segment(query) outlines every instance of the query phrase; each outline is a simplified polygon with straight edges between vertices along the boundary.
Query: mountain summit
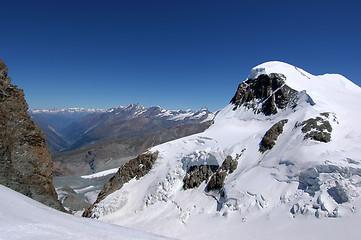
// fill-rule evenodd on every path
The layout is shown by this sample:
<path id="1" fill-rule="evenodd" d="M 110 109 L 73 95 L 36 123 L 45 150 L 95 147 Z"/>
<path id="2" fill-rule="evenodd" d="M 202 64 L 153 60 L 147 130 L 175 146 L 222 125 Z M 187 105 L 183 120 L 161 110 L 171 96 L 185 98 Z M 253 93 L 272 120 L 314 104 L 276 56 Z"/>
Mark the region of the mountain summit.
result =
<path id="1" fill-rule="evenodd" d="M 248 78 L 240 84 L 230 104 L 218 113 L 212 126 L 202 133 L 156 146 L 120 168 L 118 172 L 101 191 L 96 202 L 84 215 L 105 221 L 185 239 L 232 239 L 241 232 L 250 239 L 263 239 L 271 235 L 285 240 L 289 234 L 297 235 L 300 239 L 328 235 L 342 237 L 341 228 L 350 229 L 344 219 L 361 219 L 357 209 L 361 208 L 361 128 L 357 123 L 361 116 L 361 89 L 345 78 L 336 74 L 328 74 L 315 76 L 301 69 L 282 62 L 267 62 L 252 69 Z M 357 233 L 351 227 L 350 236 L 356 239 Z M 300 230 L 307 225 L 310 233 Z M 333 228 L 328 225 L 337 223 L 339 227 Z M 263 230 L 251 232 L 263 225 Z M 336 218 L 336 222 L 330 222 L 329 218 Z M 315 222 L 318 217 L 324 219 Z"/>
<path id="2" fill-rule="evenodd" d="M 342 237 L 341 228 L 349 229 L 344 217 L 348 216 L 354 219 L 361 219 L 360 215 L 357 211 L 361 206 L 361 127 L 357 123 L 361 116 L 361 89 L 342 76 L 335 74 L 315 76 L 301 69 L 282 62 L 267 62 L 252 69 L 248 78 L 240 84 L 229 105 L 219 112 L 212 126 L 202 133 L 180 139 L 157 146 L 120 168 L 118 172 L 101 191 L 96 202 L 84 215 L 113 223 L 186 239 L 203 239 L 213 238 L 232 239 L 240 232 L 247 234 L 252 239 L 263 239 L 272 235 L 285 240 L 290 233 L 304 238 L 328 235 Z M 337 218 L 337 228 L 329 227 L 329 218 Z M 260 224 L 265 227 L 261 231 L 249 232 L 253 229 L 259 229 Z M 357 236 L 355 230 L 351 230 L 350 236 Z M 125 169 L 132 169 L 132 176 Z M 318 218 L 324 219 L 314 222 Z"/>

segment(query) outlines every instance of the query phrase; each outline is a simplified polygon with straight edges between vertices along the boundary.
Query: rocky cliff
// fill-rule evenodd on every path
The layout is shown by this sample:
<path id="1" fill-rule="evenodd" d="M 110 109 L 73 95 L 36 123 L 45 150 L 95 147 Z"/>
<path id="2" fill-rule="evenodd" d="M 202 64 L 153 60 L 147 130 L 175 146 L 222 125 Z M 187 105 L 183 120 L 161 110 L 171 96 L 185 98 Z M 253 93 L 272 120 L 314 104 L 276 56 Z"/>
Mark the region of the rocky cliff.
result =
<path id="1" fill-rule="evenodd" d="M 11 79 L 7 76 L 8 70 L 4 63 L 0 58 L 0 184 L 13 189 L 23 194 L 58 210 L 65 210 L 57 199 L 57 195 L 54 189 L 52 179 L 52 164 L 50 152 L 45 142 L 45 137 L 36 124 L 30 120 L 30 117 L 27 112 L 28 106 L 25 100 L 23 91 L 16 86 L 11 84 Z"/>

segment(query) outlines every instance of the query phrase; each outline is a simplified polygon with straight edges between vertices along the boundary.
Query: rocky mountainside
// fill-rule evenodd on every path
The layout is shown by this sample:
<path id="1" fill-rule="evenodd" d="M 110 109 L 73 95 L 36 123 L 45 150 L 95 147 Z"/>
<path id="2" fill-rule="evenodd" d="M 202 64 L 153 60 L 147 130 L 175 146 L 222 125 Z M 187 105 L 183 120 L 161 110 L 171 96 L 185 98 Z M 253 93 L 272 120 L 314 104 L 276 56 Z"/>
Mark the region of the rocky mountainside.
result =
<path id="1" fill-rule="evenodd" d="M 103 113 L 100 113 L 88 115 L 78 120 L 67 127 L 64 131 L 65 136 L 73 143 L 70 148 L 70 150 L 96 143 L 102 141 L 112 139 L 121 139 L 132 138 L 153 133 L 162 131 L 169 128 L 181 125 L 198 124 L 212 121 L 215 114 L 210 112 L 205 107 L 196 112 L 190 111 L 179 111 L 166 110 L 159 107 L 154 107 L 146 108 L 138 104 L 131 104 L 129 105 L 110 109 Z"/>
<path id="2" fill-rule="evenodd" d="M 182 125 L 190 125 L 201 124 L 212 121 L 216 114 L 210 112 L 205 107 L 195 112 L 190 110 L 186 111 L 176 110 L 166 110 L 159 107 L 154 107 L 146 108 L 138 104 L 131 104 L 127 106 L 123 106 L 106 110 L 98 109 L 69 108 L 59 110 L 55 109 L 49 110 L 34 110 L 28 111 L 32 119 L 41 129 L 45 133 L 47 143 L 52 152 L 55 153 L 73 150 L 107 140 L 122 139 L 127 139 L 158 132 L 163 130 Z"/>
<path id="3" fill-rule="evenodd" d="M 32 118 L 43 130 L 50 145 L 53 149 L 54 174 L 58 176 L 73 175 L 75 174 L 80 175 L 89 174 L 117 167 L 128 161 L 147 149 L 154 146 L 171 140 L 201 132 L 210 126 L 215 115 L 204 108 L 196 112 L 190 110 L 186 111 L 174 110 L 166 110 L 159 107 L 154 107 L 146 108 L 138 104 L 131 104 L 127 106 L 122 106 L 104 111 L 98 110 L 76 111 L 71 109 L 63 110 L 41 110 L 31 111 Z M 60 153 L 55 150 L 63 149 Z M 80 118 L 79 114 L 84 114 Z"/>
<path id="4" fill-rule="evenodd" d="M 95 204 L 84 212 L 84 216 L 95 218 L 104 221 L 183 239 L 233 239 L 241 233 L 247 233 L 248 239 L 258 238 L 263 239 L 271 235 L 281 239 L 289 239 L 289 234 L 295 235 L 299 239 L 342 236 L 345 226 L 351 239 L 360 238 L 357 226 L 348 226 L 350 218 L 361 218 L 361 127 L 356 124 L 361 117 L 361 89 L 343 76 L 332 74 L 315 76 L 301 69 L 282 62 L 268 62 L 253 68 L 248 78 L 240 84 L 230 104 L 218 113 L 212 126 L 202 133 L 183 138 L 157 146 L 122 167 L 99 194 Z"/>
<path id="5" fill-rule="evenodd" d="M 17 88 L 17 86 L 11 84 L 11 79 L 7 76 L 8 70 L 2 59 L 0 62 L 0 156 L 0 184 L 13 189 L 36 200 L 59 210 L 64 210 L 61 204 L 57 199 L 57 195 L 52 184 L 52 164 L 50 152 L 45 142 L 45 137 L 36 124 L 30 120 L 30 116 L 27 112 L 28 106 L 24 98 L 23 90 Z"/>

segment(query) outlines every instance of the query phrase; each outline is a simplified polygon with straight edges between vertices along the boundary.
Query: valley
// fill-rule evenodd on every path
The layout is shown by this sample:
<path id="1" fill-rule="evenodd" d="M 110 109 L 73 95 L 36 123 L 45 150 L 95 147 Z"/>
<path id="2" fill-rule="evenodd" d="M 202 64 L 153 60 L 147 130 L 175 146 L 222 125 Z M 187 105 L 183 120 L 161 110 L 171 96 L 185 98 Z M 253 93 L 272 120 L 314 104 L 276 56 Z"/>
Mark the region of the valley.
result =
<path id="1" fill-rule="evenodd" d="M 85 193 L 81 194 L 74 192 L 73 188 L 84 188 L 91 189 L 91 193 L 86 191 L 89 194 L 99 193 L 103 185 L 110 177 L 92 181 L 83 181 L 80 176 L 105 171 L 109 169 L 118 168 L 149 148 L 165 142 L 204 131 L 210 126 L 216 114 L 210 112 L 205 108 L 195 112 L 191 111 L 167 110 L 157 107 L 146 108 L 138 104 L 132 104 L 106 110 L 96 109 L 73 108 L 57 110 L 34 110 L 29 112 L 33 119 L 40 127 L 45 134 L 47 142 L 52 152 L 54 183 L 60 199 L 65 207 L 74 211 L 80 211 L 94 203 L 95 199 L 86 197 Z"/>

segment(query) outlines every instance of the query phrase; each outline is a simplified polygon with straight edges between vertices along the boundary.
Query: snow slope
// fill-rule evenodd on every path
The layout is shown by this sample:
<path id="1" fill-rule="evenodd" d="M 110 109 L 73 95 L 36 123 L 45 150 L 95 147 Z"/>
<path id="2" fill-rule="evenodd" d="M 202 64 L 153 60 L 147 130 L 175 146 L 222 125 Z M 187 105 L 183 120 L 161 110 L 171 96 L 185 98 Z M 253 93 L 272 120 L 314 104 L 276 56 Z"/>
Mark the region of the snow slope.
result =
<path id="1" fill-rule="evenodd" d="M 104 223 L 98 221 L 74 216 L 60 212 L 39 203 L 12 190 L 0 185 L 0 239 L 8 240 L 13 239 L 84 239 L 88 240 L 95 239 L 122 239 L 126 240 L 139 239 L 167 239 L 162 237 L 147 233 L 121 227 Z"/>
<path id="2" fill-rule="evenodd" d="M 296 91 L 287 107 L 276 108 L 277 113 L 268 115 L 258 112 L 267 99 L 251 99 L 252 106 L 230 104 L 218 113 L 212 126 L 204 132 L 160 145 L 149 150 L 152 152 L 159 151 L 158 158 L 149 173 L 138 180 L 134 179 L 127 183 L 119 190 L 111 194 L 94 207 L 92 217 L 108 222 L 183 239 L 287 239 L 292 235 L 292 239 L 338 239 L 346 235 L 351 239 L 360 239 L 361 233 L 357 226 L 361 219 L 361 125 L 357 123 L 361 117 L 361 89 L 345 78 L 336 74 L 327 74 L 320 76 L 315 76 L 289 64 L 278 62 L 268 62 L 253 68 L 244 86 L 260 77 L 274 73 L 285 82 L 269 96 L 275 98 L 276 92 L 286 85 Z M 208 186 L 213 178 L 201 181 L 200 186 L 184 190 L 185 178 L 192 175 L 192 169 L 204 166 L 221 166 L 228 156 L 239 163 L 235 170 L 226 172 L 223 187 L 210 191 Z M 287 120 L 273 147 L 262 152 L 260 147 L 266 133 L 283 120 Z M 331 141 L 326 139 L 329 134 Z"/>
<path id="3" fill-rule="evenodd" d="M 81 176 L 81 178 L 88 179 L 97 178 L 105 176 L 116 173 L 117 172 L 119 168 L 112 168 L 114 169 L 110 169 L 103 171 L 88 175 Z"/>

